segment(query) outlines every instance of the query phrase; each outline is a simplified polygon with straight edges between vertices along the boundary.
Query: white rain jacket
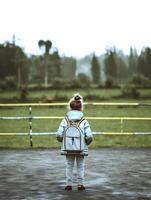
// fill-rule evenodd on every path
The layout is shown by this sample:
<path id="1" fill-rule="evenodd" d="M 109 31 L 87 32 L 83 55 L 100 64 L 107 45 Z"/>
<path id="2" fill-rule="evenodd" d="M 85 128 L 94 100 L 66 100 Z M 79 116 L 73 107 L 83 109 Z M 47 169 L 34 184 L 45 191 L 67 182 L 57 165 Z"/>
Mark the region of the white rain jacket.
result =
<path id="1" fill-rule="evenodd" d="M 92 132 L 88 121 L 85 118 L 80 124 L 80 130 L 81 128 L 83 135 L 84 133 L 86 143 L 84 149 L 81 154 L 82 155 L 87 156 L 88 154 L 88 145 L 92 142 L 93 138 Z M 73 121 L 71 122 L 76 122 L 82 119 L 84 115 L 83 112 L 75 110 L 73 110 L 68 112 L 66 118 L 67 116 L 68 120 Z M 61 122 L 56 135 L 57 136 L 57 140 L 60 142 L 64 141 L 63 140 L 64 131 L 67 127 L 68 126 L 67 123 L 66 119 L 63 119 Z M 61 148 L 61 154 L 64 155 L 65 155 L 63 149 L 63 145 Z"/>

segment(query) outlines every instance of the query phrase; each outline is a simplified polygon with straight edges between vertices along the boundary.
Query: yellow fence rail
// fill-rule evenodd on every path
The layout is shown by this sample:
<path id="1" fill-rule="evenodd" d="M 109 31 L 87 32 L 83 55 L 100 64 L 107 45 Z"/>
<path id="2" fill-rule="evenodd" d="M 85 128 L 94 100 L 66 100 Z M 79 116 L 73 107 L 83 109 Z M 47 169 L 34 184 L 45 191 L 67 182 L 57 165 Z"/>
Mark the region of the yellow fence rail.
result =
<path id="1" fill-rule="evenodd" d="M 6 103 L 0 103 L 0 107 L 22 107 L 37 106 L 37 107 L 42 106 L 66 106 L 69 104 L 66 102 L 59 102 L 57 103 L 10 103 L 12 104 Z M 111 102 L 87 102 L 83 104 L 86 105 L 94 105 L 98 106 L 96 105 L 101 106 L 151 106 L 151 103 L 146 103 L 130 102 L 131 103 L 123 102 L 119 102 L 115 103 Z"/>
<path id="2" fill-rule="evenodd" d="M 28 135 L 30 138 L 30 144 L 31 148 L 33 146 L 32 135 L 50 135 L 55 134 L 55 132 L 51 132 L 35 133 L 32 130 L 32 120 L 37 120 L 42 119 L 40 120 L 53 119 L 62 119 L 65 117 L 63 116 L 32 116 L 32 107 L 37 106 L 35 107 L 42 106 L 67 106 L 67 105 L 66 101 L 65 103 L 23 103 L 17 104 L 19 103 L 13 104 L 0 104 L 0 107 L 28 107 L 29 111 L 29 116 L 15 117 L 9 117 L 11 116 L 6 117 L 0 116 L 0 120 L 28 120 L 29 122 L 29 132 L 27 133 L 0 133 L 0 136 L 4 136 L 24 135 Z M 151 121 L 151 117 L 85 117 L 86 119 L 93 120 L 120 120 L 120 132 L 93 132 L 93 134 L 112 135 L 150 135 L 151 133 L 151 132 L 123 132 L 123 125 L 124 121 L 129 120 L 137 120 Z M 106 106 L 151 106 L 151 104 L 147 103 L 136 103 L 138 102 L 132 103 L 122 103 L 96 102 L 92 102 L 88 103 L 83 103 L 86 105 Z"/>

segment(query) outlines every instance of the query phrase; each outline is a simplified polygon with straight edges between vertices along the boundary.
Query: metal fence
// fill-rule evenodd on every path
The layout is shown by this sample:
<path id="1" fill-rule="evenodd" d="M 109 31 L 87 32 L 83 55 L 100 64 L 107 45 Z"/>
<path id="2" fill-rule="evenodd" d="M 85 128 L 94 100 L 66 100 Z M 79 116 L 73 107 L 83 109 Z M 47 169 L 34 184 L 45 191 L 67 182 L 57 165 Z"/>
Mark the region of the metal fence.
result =
<path id="1" fill-rule="evenodd" d="M 27 133 L 11 133 L 13 132 L 7 133 L 0 133 L 0 136 L 5 135 L 28 135 L 30 139 L 30 145 L 32 148 L 33 144 L 32 137 L 34 135 L 51 135 L 56 133 L 54 132 L 45 132 L 37 133 L 33 132 L 32 127 L 32 120 L 36 120 L 43 119 L 41 120 L 52 119 L 62 119 L 65 117 L 63 116 L 33 116 L 32 113 L 32 107 L 36 106 L 40 107 L 41 106 L 67 106 L 67 103 L 24 103 L 20 104 L 0 104 L 0 107 L 27 107 L 28 109 L 29 114 L 28 116 L 14 117 L 6 116 L 8 117 L 0 116 L 0 120 L 28 120 L 29 124 L 29 132 Z M 123 129 L 123 125 L 124 121 L 131 120 L 131 121 L 134 120 L 143 121 L 141 120 L 147 121 L 151 121 L 151 117 L 85 117 L 85 119 L 98 120 L 119 120 L 120 122 L 120 132 L 93 132 L 93 134 L 112 135 L 150 135 L 151 133 L 151 132 L 124 132 Z M 84 103 L 84 105 L 88 105 L 105 106 L 147 106 L 151 106 L 151 104 L 147 103 L 108 103 L 98 102 L 94 102 L 92 103 Z"/>

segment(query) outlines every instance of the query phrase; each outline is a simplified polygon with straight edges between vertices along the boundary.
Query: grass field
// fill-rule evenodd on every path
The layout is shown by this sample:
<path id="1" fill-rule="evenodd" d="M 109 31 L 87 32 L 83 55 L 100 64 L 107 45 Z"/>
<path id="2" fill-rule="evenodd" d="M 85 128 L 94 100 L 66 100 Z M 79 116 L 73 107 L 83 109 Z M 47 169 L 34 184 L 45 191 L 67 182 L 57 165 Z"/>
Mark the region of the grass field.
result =
<path id="1" fill-rule="evenodd" d="M 91 88 L 87 88 L 85 89 L 76 89 L 70 90 L 72 89 L 62 90 L 53 90 L 55 89 L 49 90 L 30 91 L 28 91 L 28 99 L 30 102 L 33 101 L 40 101 L 45 97 L 49 99 L 57 99 L 61 101 L 62 100 L 68 100 L 73 94 L 74 93 L 79 92 L 84 98 L 87 101 L 91 99 L 96 101 L 99 100 L 106 101 L 110 101 L 112 98 L 112 101 L 125 101 L 126 99 L 119 98 L 119 97 L 121 94 L 121 90 L 119 89 L 105 89 Z M 0 94 L 0 101 L 3 102 L 19 98 L 20 94 L 20 92 L 18 91 L 2 91 Z M 140 94 L 140 99 L 142 100 L 144 99 L 150 101 L 151 99 L 151 89 L 139 89 L 138 91 Z M 131 101 L 136 101 L 135 99 L 131 99 Z M 130 100 L 129 97 L 128 100 Z"/>
<path id="2" fill-rule="evenodd" d="M 84 113 L 86 117 L 151 117 L 151 107 L 147 106 L 134 107 L 134 106 L 125 107 L 117 106 L 94 106 L 85 106 Z M 151 147 L 151 136 L 105 136 L 102 135 L 94 137 L 94 141 L 91 146 L 91 148 L 108 147 Z M 29 124 L 28 120 L 0 120 L 0 133 L 14 132 L 18 133 L 29 132 Z M 121 132 L 120 124 L 120 120 L 89 120 L 91 127 L 94 132 Z M 0 148 L 29 148 L 29 136 L 0 136 Z M 56 132 L 61 120 L 33 120 L 32 123 L 33 132 Z M 60 107 L 33 107 L 32 112 L 32 116 L 65 116 L 67 111 L 65 105 Z M 123 132 L 151 132 L 151 125 L 150 121 L 139 121 L 124 121 L 123 128 Z M 56 141 L 55 136 L 33 136 L 34 147 L 48 148 L 53 147 L 57 147 L 61 145 Z M 0 116 L 29 116 L 28 107 L 23 108 L 20 107 L 16 108 L 0 108 Z M 111 99 L 107 101 L 116 102 L 151 102 L 149 99 L 145 100 L 123 99 Z M 98 95 L 101 95 L 106 98 L 115 95 L 119 92 L 118 90 L 108 91 L 108 93 L 103 90 L 100 94 L 98 90 L 94 92 Z M 56 91 L 49 93 L 45 91 L 45 93 L 39 92 L 33 92 L 32 97 L 44 95 L 51 97 L 55 94 Z M 64 90 L 60 93 L 64 94 L 63 93 L 70 97 L 74 91 L 68 91 L 66 94 Z M 83 95 L 87 95 L 86 91 L 78 91 Z M 146 90 L 142 92 L 147 95 L 151 90 Z M 6 94 L 5 92 L 1 94 L 2 100 Z M 13 97 L 14 93 L 6 96 L 12 95 L 10 96 Z"/>

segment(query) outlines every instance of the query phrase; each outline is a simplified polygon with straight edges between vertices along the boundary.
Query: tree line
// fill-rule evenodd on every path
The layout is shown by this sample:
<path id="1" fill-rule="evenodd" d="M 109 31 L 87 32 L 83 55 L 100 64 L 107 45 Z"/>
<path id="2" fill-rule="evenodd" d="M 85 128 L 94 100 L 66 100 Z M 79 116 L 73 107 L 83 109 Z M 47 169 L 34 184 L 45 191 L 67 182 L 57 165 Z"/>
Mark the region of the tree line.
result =
<path id="1" fill-rule="evenodd" d="M 37 56 L 33 55 L 29 57 L 25 54 L 22 48 L 12 43 L 6 42 L 0 45 L 0 89 L 13 89 L 20 88 L 23 86 L 29 86 L 33 85 L 36 87 L 42 87 L 46 88 L 51 86 L 55 87 L 64 86 L 73 87 L 90 86 L 90 84 L 99 85 L 108 84 L 108 86 L 114 83 L 119 84 L 127 83 L 131 76 L 136 82 L 143 81 L 151 81 L 151 48 L 147 47 L 144 47 L 138 56 L 136 49 L 130 48 L 130 52 L 129 55 L 124 55 L 123 52 L 118 50 L 114 47 L 108 48 L 104 55 L 96 56 L 95 53 L 89 55 L 90 59 L 90 77 L 83 73 L 76 75 L 76 64 L 77 60 L 72 57 L 61 57 L 57 48 L 54 48 L 52 42 L 49 40 L 39 40 L 37 43 L 40 49 L 44 49 L 42 55 Z"/>
<path id="2" fill-rule="evenodd" d="M 94 83 L 99 83 L 101 78 L 97 75 L 100 74 L 103 70 L 104 72 L 107 80 L 112 80 L 116 82 L 117 83 L 122 83 L 127 82 L 129 81 L 131 77 L 137 77 L 135 76 L 141 77 L 147 80 L 151 80 L 151 50 L 149 47 L 143 48 L 139 56 L 138 53 L 137 55 L 136 49 L 130 48 L 130 54 L 126 56 L 121 52 L 123 51 L 119 51 L 114 47 L 111 48 L 106 50 L 106 52 L 103 59 L 99 63 L 99 59 L 94 55 L 93 54 L 92 63 L 92 68 L 91 68 L 93 80 Z M 99 70 L 102 66 L 102 70 Z"/>

